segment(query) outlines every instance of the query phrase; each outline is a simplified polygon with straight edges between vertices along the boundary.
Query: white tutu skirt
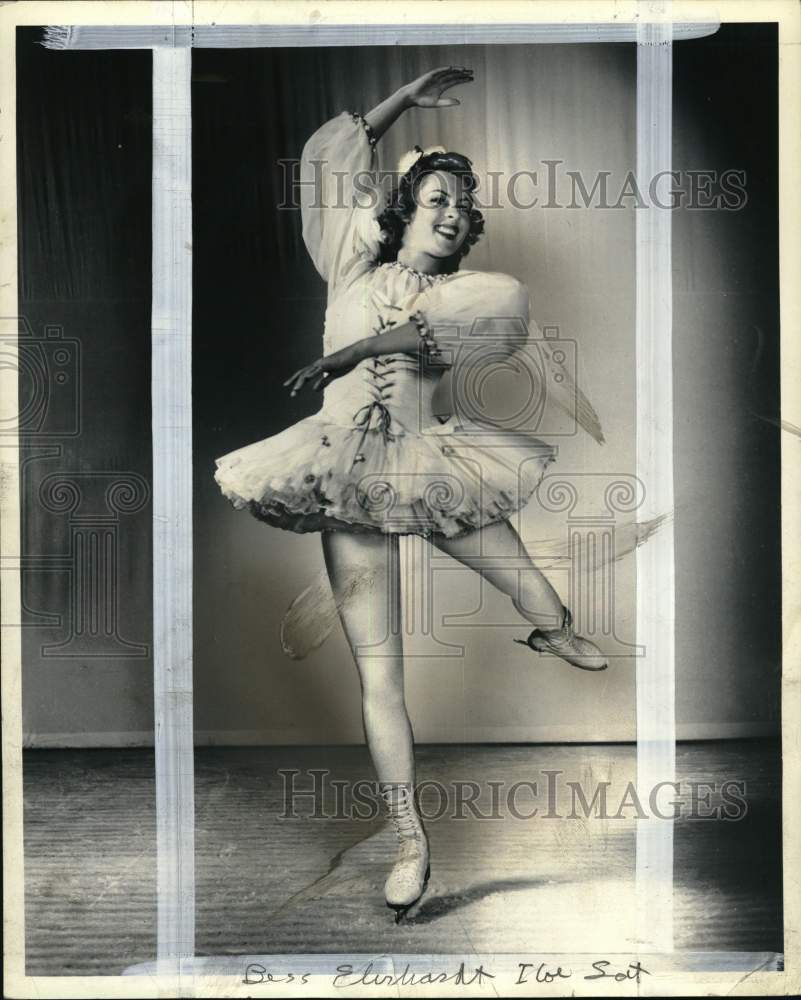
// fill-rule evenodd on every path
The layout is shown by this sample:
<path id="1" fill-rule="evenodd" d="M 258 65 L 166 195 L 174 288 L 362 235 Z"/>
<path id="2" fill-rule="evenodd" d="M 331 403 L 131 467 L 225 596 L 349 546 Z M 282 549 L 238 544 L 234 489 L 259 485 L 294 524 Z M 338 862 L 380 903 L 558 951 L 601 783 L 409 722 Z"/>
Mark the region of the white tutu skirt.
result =
<path id="1" fill-rule="evenodd" d="M 255 517 L 276 527 L 301 533 L 328 530 L 430 535 L 457 537 L 506 518 L 522 507 L 536 490 L 549 463 L 555 459 L 556 449 L 529 434 L 459 424 L 453 419 L 415 433 L 393 423 L 391 432 L 378 426 L 366 427 L 333 422 L 323 410 L 270 437 L 248 445 L 216 459 L 215 481 L 236 509 L 248 509 Z"/>

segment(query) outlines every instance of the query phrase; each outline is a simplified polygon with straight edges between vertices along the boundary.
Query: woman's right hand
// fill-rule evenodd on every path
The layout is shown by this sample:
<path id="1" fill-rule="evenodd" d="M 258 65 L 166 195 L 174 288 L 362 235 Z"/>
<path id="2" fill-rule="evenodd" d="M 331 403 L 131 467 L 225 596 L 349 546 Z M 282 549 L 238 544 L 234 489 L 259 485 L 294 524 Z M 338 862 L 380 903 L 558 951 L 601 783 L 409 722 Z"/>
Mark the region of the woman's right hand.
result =
<path id="1" fill-rule="evenodd" d="M 464 67 L 446 66 L 429 71 L 402 88 L 408 106 L 414 106 L 424 108 L 442 108 L 456 106 L 460 104 L 459 100 L 453 97 L 442 97 L 443 92 L 459 84 L 473 81 L 473 71 Z"/>
<path id="2" fill-rule="evenodd" d="M 282 384 L 290 389 L 290 395 L 295 396 L 299 390 L 306 382 L 313 381 L 313 388 L 317 390 L 324 384 L 330 374 L 323 369 L 321 359 L 307 366 L 305 366 L 294 373 Z"/>
<path id="3" fill-rule="evenodd" d="M 290 395 L 294 396 L 308 382 L 312 382 L 313 390 L 319 390 L 334 380 L 350 371 L 364 356 L 364 342 L 357 342 L 331 354 L 327 355 L 300 369 L 283 382 L 284 387 L 290 387 Z"/>

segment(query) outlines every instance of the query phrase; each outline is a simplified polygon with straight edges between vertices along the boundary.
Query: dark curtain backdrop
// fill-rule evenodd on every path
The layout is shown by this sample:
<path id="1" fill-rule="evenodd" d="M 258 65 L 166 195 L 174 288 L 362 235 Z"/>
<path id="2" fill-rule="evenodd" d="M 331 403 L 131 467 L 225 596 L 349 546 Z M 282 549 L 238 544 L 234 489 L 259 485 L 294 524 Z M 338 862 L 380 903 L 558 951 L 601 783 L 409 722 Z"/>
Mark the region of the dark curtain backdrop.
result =
<path id="1" fill-rule="evenodd" d="M 152 736 L 152 580 L 150 386 L 152 56 L 148 51 L 57 52 L 38 46 L 41 29 L 20 27 L 17 34 L 19 267 L 22 361 L 20 387 L 23 457 L 22 474 L 23 724 L 30 737 L 81 739 L 83 733 L 137 741 Z"/>
<path id="2" fill-rule="evenodd" d="M 284 661 L 274 633 L 285 606 L 319 563 L 319 539 L 281 534 L 231 511 L 210 479 L 215 456 L 281 429 L 319 406 L 311 395 L 289 402 L 280 382 L 320 351 L 325 289 L 301 246 L 299 213 L 275 210 L 285 191 L 278 159 L 296 157 L 313 128 L 344 107 L 365 111 L 402 82 L 431 65 L 460 60 L 476 68 L 477 87 L 451 116 L 411 114 L 383 146 L 388 165 L 413 144 L 456 138 L 482 169 L 515 170 L 556 155 L 588 172 L 634 167 L 634 46 L 508 47 L 501 49 L 198 50 L 193 53 L 195 531 L 198 728 L 243 734 L 299 724 L 300 717 L 341 721 L 328 736 L 359 738 L 356 684 L 341 637 L 331 639 L 314 665 Z M 26 430 L 23 475 L 24 724 L 34 739 L 94 732 L 134 741 L 152 727 L 150 504 L 140 485 L 150 477 L 150 202 L 151 60 L 148 52 L 51 52 L 36 46 L 37 29 L 19 29 L 18 42 L 20 305 L 33 357 L 55 357 L 55 342 L 41 345 L 49 326 L 72 344 L 69 360 L 49 363 L 54 385 L 41 423 Z M 714 37 L 675 45 L 674 152 L 676 168 L 747 170 L 749 203 L 742 212 L 674 213 L 678 707 L 680 721 L 702 725 L 718 706 L 734 736 L 740 723 L 770 724 L 778 719 L 780 576 L 778 384 L 776 33 L 772 26 L 727 25 Z M 470 265 L 511 271 L 529 284 L 537 322 L 555 323 L 582 343 L 581 381 L 600 412 L 609 443 L 606 452 L 581 439 L 566 443 L 563 456 L 567 466 L 627 471 L 633 456 L 632 368 L 626 344 L 633 344 L 633 212 L 602 222 L 592 213 L 505 212 L 491 223 Z M 514 715 L 563 712 L 565 691 L 513 694 L 516 672 L 500 678 L 477 665 L 473 684 L 499 727 Z M 111 546 L 114 565 L 111 633 L 86 622 L 104 607 L 91 580 L 112 579 L 91 545 Z M 631 719 L 633 683 L 619 672 L 606 707 Z M 414 698 L 447 679 L 442 671 L 417 678 Z M 573 676 L 566 681 L 571 706 L 588 699 Z M 106 489 L 121 478 L 128 483 L 128 503 Z M 29 369 L 20 384 L 23 401 L 34 393 Z M 495 657 L 493 637 L 478 659 Z M 58 491 L 53 472 L 73 484 Z M 76 374 L 56 382 L 68 362 Z"/>
<path id="3" fill-rule="evenodd" d="M 699 678 L 714 672 L 717 699 L 743 706 L 743 718 L 761 717 L 778 722 L 780 705 L 781 595 L 779 376 L 778 33 L 775 23 L 725 25 L 715 36 L 675 46 L 673 94 L 674 118 L 673 167 L 679 170 L 744 170 L 748 200 L 742 211 L 678 211 L 673 217 L 674 417 L 676 488 L 676 594 L 677 716 L 690 722 L 704 718 L 704 705 L 698 694 Z"/>

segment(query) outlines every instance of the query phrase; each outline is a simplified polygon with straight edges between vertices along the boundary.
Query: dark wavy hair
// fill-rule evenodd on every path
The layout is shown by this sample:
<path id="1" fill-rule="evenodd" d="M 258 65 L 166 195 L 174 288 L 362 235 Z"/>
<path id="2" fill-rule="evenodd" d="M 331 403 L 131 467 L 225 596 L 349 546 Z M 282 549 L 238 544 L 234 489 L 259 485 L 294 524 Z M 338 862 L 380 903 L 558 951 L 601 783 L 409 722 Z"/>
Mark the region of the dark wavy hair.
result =
<path id="1" fill-rule="evenodd" d="M 402 245 L 403 234 L 417 207 L 417 196 L 423 178 L 436 170 L 451 174 L 463 181 L 465 191 L 472 194 L 478 186 L 478 179 L 472 170 L 472 162 L 464 155 L 453 152 L 434 152 L 420 157 L 406 173 L 401 176 L 390 192 L 386 206 L 378 218 L 383 240 L 380 249 L 380 263 L 394 262 Z M 468 234 L 457 252 L 447 259 L 442 273 L 452 273 L 458 270 L 462 258 L 466 256 L 484 231 L 484 217 L 475 207 L 469 210 L 469 227 Z M 419 146 L 414 146 L 416 150 L 421 151 Z"/>

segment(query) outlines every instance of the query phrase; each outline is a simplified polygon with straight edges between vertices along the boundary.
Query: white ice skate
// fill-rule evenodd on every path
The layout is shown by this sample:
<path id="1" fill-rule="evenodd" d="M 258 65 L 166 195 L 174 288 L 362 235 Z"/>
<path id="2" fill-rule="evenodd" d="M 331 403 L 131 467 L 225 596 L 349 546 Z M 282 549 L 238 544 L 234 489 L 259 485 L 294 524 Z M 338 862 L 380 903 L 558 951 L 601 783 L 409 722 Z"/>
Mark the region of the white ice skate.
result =
<path id="1" fill-rule="evenodd" d="M 429 851 L 427 837 L 417 812 L 411 787 L 406 785 L 393 785 L 382 789 L 381 793 L 387 804 L 389 815 L 400 844 L 399 857 L 385 883 L 385 895 L 387 906 L 395 910 L 395 924 L 400 923 L 406 913 L 421 897 L 425 891 L 430 874 Z"/>
<path id="2" fill-rule="evenodd" d="M 528 646 L 535 651 L 552 653 L 580 669 L 596 671 L 607 669 L 608 664 L 606 658 L 593 642 L 573 632 L 571 611 L 563 607 L 563 622 L 560 628 L 544 630 L 536 627 L 525 640 L 514 639 L 514 641 Z"/>

